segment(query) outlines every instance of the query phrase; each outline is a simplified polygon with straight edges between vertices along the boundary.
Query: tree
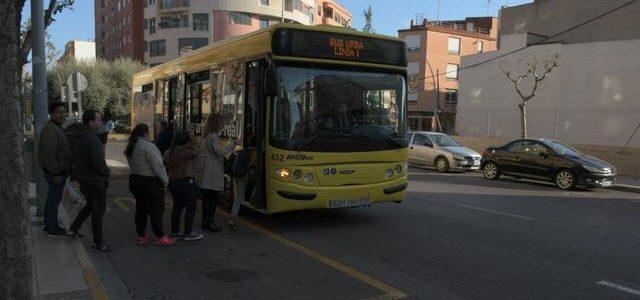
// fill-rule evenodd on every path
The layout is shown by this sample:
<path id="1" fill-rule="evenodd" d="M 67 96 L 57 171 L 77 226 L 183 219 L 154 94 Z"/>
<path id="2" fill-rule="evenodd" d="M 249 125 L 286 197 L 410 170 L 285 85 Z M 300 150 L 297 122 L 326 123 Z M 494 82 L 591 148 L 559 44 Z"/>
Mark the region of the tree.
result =
<path id="1" fill-rule="evenodd" d="M 26 234 L 27 230 L 27 213 L 24 168 L 22 153 L 22 142 L 23 136 L 20 122 L 22 111 L 20 103 L 20 85 L 22 69 L 22 65 L 19 60 L 20 54 L 20 30 L 21 14 L 24 1 L 0 0 L 0 56 L 3 60 L 3 66 L 0 70 L 0 138 L 2 145 L 0 152 L 0 165 L 5 171 L 0 178 L 0 235 L 2 239 L 0 251 L 0 299 L 29 299 L 31 295 L 29 260 L 27 254 Z"/>
<path id="2" fill-rule="evenodd" d="M 373 14 L 371 5 L 369 5 L 367 9 L 363 11 L 363 15 L 365 19 L 365 24 L 363 28 L 363 32 L 374 33 L 375 33 L 375 29 L 373 28 L 372 23 Z"/>
<path id="3" fill-rule="evenodd" d="M 534 98 L 538 92 L 544 88 L 543 83 L 549 74 L 558 66 L 559 55 L 555 54 L 552 58 L 548 59 L 541 63 L 536 58 L 532 59 L 527 62 L 523 72 L 518 75 L 513 75 L 513 71 L 509 70 L 504 66 L 500 66 L 500 71 L 513 85 L 516 92 L 520 99 L 518 106 L 520 110 L 521 132 L 521 138 L 527 138 L 527 115 L 526 106 L 530 100 Z M 542 70 L 539 69 L 543 66 Z"/>
<path id="4" fill-rule="evenodd" d="M 49 0 L 49 3 L 44 13 L 44 26 L 46 30 L 49 25 L 55 21 L 54 16 L 60 13 L 66 9 L 71 9 L 75 1 L 76 0 Z M 28 63 L 28 57 L 32 47 L 32 37 L 31 24 L 30 19 L 27 24 L 23 25 L 24 28 L 21 33 L 19 63 L 23 65 Z M 18 0 L 21 10 L 24 5 L 25 0 Z"/>

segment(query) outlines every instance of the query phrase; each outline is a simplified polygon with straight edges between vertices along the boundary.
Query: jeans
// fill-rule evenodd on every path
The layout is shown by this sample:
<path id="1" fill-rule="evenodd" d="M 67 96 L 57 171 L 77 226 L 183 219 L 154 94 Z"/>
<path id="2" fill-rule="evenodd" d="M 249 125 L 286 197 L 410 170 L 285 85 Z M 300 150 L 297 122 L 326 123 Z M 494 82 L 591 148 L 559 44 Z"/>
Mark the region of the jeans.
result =
<path id="1" fill-rule="evenodd" d="M 194 178 L 182 178 L 170 181 L 169 186 L 169 190 L 172 194 L 174 203 L 173 205 L 171 223 L 171 230 L 172 234 L 180 234 L 180 223 L 182 211 L 186 209 L 184 227 L 184 234 L 187 235 L 192 233 L 194 219 L 197 208 L 198 187 L 197 186 Z"/>
<path id="2" fill-rule="evenodd" d="M 234 197 L 232 205 L 231 214 L 231 219 L 234 220 L 238 217 L 239 212 L 242 199 L 246 201 L 245 196 L 246 189 L 247 185 L 247 179 L 244 177 L 234 177 L 233 179 L 234 185 Z"/>
<path id="3" fill-rule="evenodd" d="M 91 216 L 91 223 L 93 236 L 93 240 L 96 245 L 103 245 L 103 218 L 105 210 L 107 189 L 106 185 L 96 184 L 84 184 L 80 183 L 80 190 L 84 195 L 86 200 L 86 204 L 79 212 L 71 226 L 70 229 L 77 232 L 88 217 Z"/>
<path id="4" fill-rule="evenodd" d="M 44 224 L 45 224 L 48 231 L 54 232 L 60 229 L 58 218 L 58 208 L 63 196 L 64 189 L 66 181 L 66 176 L 63 177 L 60 183 L 55 183 L 53 177 L 44 173 L 44 177 L 48 185 L 48 195 L 45 204 Z"/>
<path id="5" fill-rule="evenodd" d="M 137 235 L 140 237 L 146 236 L 146 232 L 147 220 L 150 219 L 153 232 L 158 239 L 164 237 L 163 225 L 164 203 L 164 187 L 158 178 L 143 176 L 135 174 L 131 174 L 129 178 L 129 187 L 130 191 L 134 196 L 136 200 L 135 222 Z"/>
<path id="6" fill-rule="evenodd" d="M 201 189 L 200 191 L 202 195 L 202 223 L 203 227 L 208 224 L 216 225 L 214 221 L 219 198 L 221 193 L 220 191 L 211 190 L 207 189 Z"/>

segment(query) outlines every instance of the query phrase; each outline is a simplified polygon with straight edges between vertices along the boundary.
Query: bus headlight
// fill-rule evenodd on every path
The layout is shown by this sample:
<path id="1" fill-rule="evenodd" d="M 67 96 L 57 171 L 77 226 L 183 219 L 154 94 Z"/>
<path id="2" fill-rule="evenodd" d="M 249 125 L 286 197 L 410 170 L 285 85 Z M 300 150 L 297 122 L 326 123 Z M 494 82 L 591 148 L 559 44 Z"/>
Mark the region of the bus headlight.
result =
<path id="1" fill-rule="evenodd" d="M 290 170 L 286 168 L 277 168 L 275 171 L 277 177 L 280 178 L 286 178 L 290 176 Z"/>
<path id="2" fill-rule="evenodd" d="M 394 170 L 397 175 L 401 174 L 403 171 L 403 167 L 400 165 L 396 165 L 398 166 L 395 166 Z"/>
<path id="3" fill-rule="evenodd" d="M 305 175 L 303 179 L 306 184 L 311 184 L 313 181 L 313 175 L 310 173 L 309 173 Z"/>
<path id="4" fill-rule="evenodd" d="M 387 169 L 385 173 L 385 177 L 388 179 L 392 178 L 394 173 L 395 172 L 391 169 Z"/>
<path id="5" fill-rule="evenodd" d="M 293 172 L 293 178 L 297 180 L 301 179 L 303 175 L 303 172 L 300 170 L 298 169 Z"/>

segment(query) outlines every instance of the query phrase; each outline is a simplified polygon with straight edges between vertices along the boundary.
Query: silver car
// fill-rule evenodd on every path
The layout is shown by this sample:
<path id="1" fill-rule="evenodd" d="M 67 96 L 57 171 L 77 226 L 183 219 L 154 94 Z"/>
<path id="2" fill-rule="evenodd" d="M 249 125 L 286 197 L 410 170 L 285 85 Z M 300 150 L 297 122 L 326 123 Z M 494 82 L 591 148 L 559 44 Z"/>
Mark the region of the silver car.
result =
<path id="1" fill-rule="evenodd" d="M 409 158 L 409 163 L 415 165 L 424 165 L 434 167 L 440 172 L 448 172 L 449 170 L 466 171 L 474 171 L 479 169 L 482 155 L 468 148 L 462 146 L 450 136 L 445 134 L 433 132 L 410 132 L 407 136 L 410 143 Z"/>

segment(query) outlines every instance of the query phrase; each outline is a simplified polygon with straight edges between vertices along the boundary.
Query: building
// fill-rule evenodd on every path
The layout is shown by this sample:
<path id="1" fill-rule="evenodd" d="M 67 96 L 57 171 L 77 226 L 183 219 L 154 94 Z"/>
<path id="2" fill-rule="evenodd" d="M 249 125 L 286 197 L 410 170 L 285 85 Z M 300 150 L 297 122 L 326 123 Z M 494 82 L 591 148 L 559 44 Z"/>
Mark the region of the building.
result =
<path id="1" fill-rule="evenodd" d="M 95 61 L 96 57 L 96 43 L 89 41 L 81 41 L 73 40 L 66 43 L 65 48 L 64 54 L 58 59 L 59 62 L 82 61 L 91 62 Z"/>
<path id="2" fill-rule="evenodd" d="M 94 0 L 95 16 L 96 53 L 98 58 L 109 60 L 113 60 L 117 58 L 130 58 L 143 62 L 144 58 L 144 34 L 142 30 L 144 15 L 144 3 L 148 0 Z"/>
<path id="3" fill-rule="evenodd" d="M 625 5 L 628 0 L 562 0 L 548 1 L 540 0 L 532 3 L 502 9 L 500 13 L 499 51 L 463 57 L 456 128 L 460 135 L 512 138 L 518 137 L 520 132 L 519 98 L 512 83 L 506 79 L 500 69 L 513 72 L 513 76 L 526 74 L 527 62 L 537 63 L 539 68 L 558 54 L 558 67 L 551 72 L 542 83 L 543 87 L 527 105 L 528 136 L 555 138 L 569 143 L 620 146 L 640 146 L 640 91 L 637 87 L 637 74 L 640 69 L 640 30 L 640 1 Z M 533 84 L 522 86 L 525 93 L 531 91 Z"/>
<path id="4" fill-rule="evenodd" d="M 478 17 L 455 21 L 429 21 L 425 19 L 412 20 L 410 28 L 399 30 L 399 37 L 407 42 L 409 83 L 408 104 L 409 128 L 415 130 L 432 130 L 441 129 L 445 132 L 455 132 L 456 105 L 458 96 L 458 68 L 462 56 L 497 50 L 497 18 L 491 17 Z M 436 110 L 437 119 L 433 117 Z"/>
<path id="5" fill-rule="evenodd" d="M 143 28 L 144 32 L 144 61 L 151 67 L 176 58 L 183 54 L 211 43 L 235 36 L 246 34 L 260 29 L 281 21 L 310 25 L 321 24 L 347 26 L 351 26 L 351 14 L 336 2 L 332 0 L 226 0 L 206 1 L 173 0 L 145 0 Z"/>

